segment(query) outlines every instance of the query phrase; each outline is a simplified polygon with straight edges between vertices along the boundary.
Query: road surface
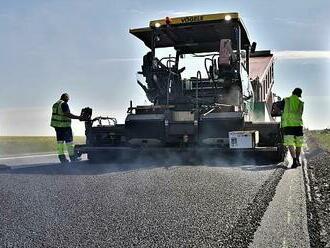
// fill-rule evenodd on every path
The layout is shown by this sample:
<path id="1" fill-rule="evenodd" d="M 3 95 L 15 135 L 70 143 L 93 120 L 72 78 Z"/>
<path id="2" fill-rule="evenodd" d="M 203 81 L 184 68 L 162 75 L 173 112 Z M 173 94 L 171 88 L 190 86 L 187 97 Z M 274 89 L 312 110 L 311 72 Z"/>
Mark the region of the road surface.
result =
<path id="1" fill-rule="evenodd" d="M 310 247 L 307 230 L 305 198 L 301 169 L 285 170 L 282 165 L 266 164 L 256 164 L 252 161 L 214 161 L 208 164 L 191 165 L 144 161 L 128 164 L 90 164 L 86 161 L 64 166 L 58 165 L 55 155 L 43 155 L 0 159 L 0 198 L 0 247 Z"/>

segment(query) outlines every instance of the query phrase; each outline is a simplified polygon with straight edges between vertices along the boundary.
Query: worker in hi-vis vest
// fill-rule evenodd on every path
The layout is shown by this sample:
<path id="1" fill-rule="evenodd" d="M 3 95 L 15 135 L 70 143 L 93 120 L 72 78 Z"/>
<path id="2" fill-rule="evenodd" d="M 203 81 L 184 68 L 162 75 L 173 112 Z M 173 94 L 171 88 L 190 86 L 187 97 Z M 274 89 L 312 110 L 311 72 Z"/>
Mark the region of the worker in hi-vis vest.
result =
<path id="1" fill-rule="evenodd" d="M 283 131 L 284 139 L 284 145 L 287 146 L 292 157 L 293 161 L 291 168 L 295 168 L 301 165 L 300 160 L 300 156 L 302 147 L 304 142 L 303 139 L 303 123 L 302 116 L 303 114 L 304 102 L 300 100 L 303 91 L 299 88 L 295 88 L 293 91 L 291 96 L 286 98 L 282 102 L 281 107 L 282 111 L 281 122 L 281 126 Z"/>
<path id="2" fill-rule="evenodd" d="M 79 160 L 75 155 L 74 152 L 73 136 L 71 126 L 71 119 L 77 119 L 82 120 L 82 116 L 77 116 L 71 113 L 69 107 L 68 102 L 70 98 L 68 94 L 64 93 L 58 101 L 53 105 L 52 109 L 51 126 L 55 128 L 57 143 L 57 150 L 59 159 L 61 163 L 69 162 L 65 155 L 65 148 L 66 146 L 71 162 Z"/>

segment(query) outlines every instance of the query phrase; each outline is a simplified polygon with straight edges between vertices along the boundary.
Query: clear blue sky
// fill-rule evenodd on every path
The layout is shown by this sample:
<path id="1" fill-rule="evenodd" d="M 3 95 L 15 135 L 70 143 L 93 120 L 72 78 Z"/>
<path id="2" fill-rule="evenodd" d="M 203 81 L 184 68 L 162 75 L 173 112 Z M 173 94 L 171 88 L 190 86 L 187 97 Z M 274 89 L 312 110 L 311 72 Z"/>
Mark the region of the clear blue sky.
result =
<path id="1" fill-rule="evenodd" d="M 177 1 L 127 0 L 34 0 L 24 1 L 13 0 L 0 2 L 0 135 L 46 135 L 53 134 L 53 130 L 49 127 L 50 107 L 64 90 L 71 95 L 71 111 L 78 114 L 83 106 L 91 106 L 96 113 L 114 116 L 123 121 L 130 98 L 136 104 L 142 104 L 146 99 L 143 92 L 136 83 L 136 73 L 140 68 L 142 57 L 147 50 L 141 42 L 127 32 L 129 28 L 147 26 L 149 21 L 167 16 L 179 16 L 200 13 L 208 13 L 234 11 L 240 12 L 252 39 L 258 42 L 258 49 L 272 49 L 278 56 L 275 72 L 276 92 L 282 96 L 289 95 L 294 87 L 300 86 L 303 90 L 303 98 L 305 102 L 305 125 L 310 128 L 321 128 L 330 127 L 330 27 L 328 19 L 330 11 L 330 1 L 320 0 L 309 1 L 294 0 L 290 1 L 240 0 L 233 1 L 225 0 L 198 1 L 186 0 Z M 74 123 L 76 134 L 83 134 L 83 124 Z"/>

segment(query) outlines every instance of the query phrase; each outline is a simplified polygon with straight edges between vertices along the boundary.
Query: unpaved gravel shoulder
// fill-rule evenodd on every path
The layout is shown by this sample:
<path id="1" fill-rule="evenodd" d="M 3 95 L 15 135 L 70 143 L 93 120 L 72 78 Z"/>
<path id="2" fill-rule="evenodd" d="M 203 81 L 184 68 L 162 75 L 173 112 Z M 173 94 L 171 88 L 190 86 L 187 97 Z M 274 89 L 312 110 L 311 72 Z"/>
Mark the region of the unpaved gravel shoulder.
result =
<path id="1" fill-rule="evenodd" d="M 307 170 L 311 192 L 312 201 L 308 203 L 309 221 L 309 229 L 310 233 L 311 247 L 330 247 L 330 177 L 330 154 L 327 150 L 322 149 L 317 145 L 315 140 L 308 138 L 309 149 L 310 149 L 306 155 L 307 161 Z"/>

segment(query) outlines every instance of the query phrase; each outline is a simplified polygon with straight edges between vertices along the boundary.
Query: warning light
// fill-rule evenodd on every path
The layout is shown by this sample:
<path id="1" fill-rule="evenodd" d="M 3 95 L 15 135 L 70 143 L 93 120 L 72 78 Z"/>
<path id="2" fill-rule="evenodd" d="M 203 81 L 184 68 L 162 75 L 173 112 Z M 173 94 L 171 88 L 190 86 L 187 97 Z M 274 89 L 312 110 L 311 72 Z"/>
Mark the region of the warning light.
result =
<path id="1" fill-rule="evenodd" d="M 225 18 L 226 21 L 230 21 L 232 19 L 231 15 L 226 15 Z"/>

